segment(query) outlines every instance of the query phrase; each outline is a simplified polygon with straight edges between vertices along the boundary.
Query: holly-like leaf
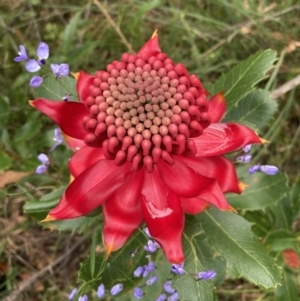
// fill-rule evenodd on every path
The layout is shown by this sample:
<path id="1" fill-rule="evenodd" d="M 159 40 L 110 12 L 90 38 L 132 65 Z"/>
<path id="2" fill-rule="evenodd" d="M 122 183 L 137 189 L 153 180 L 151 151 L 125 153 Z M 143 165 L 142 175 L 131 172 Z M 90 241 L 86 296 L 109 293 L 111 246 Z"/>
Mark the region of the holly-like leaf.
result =
<path id="1" fill-rule="evenodd" d="M 258 242 L 251 231 L 251 224 L 242 217 L 230 212 L 225 212 L 212 208 L 205 211 L 196 217 L 200 223 L 212 246 L 219 254 L 225 258 L 228 267 L 236 269 L 240 277 L 245 277 L 256 285 L 260 285 L 266 288 L 276 287 L 280 282 L 280 270 L 275 264 L 273 259 L 268 255 L 266 251 Z"/>
<path id="2" fill-rule="evenodd" d="M 38 98 L 45 98 L 51 100 L 62 100 L 62 99 L 66 94 L 70 95 L 69 100 L 77 100 L 76 84 L 76 80 L 74 78 L 68 77 L 62 77 L 58 79 L 52 76 L 48 76 L 43 83 L 39 88 L 35 89 L 35 97 Z"/>
<path id="3" fill-rule="evenodd" d="M 254 85 L 263 80 L 266 76 L 266 72 L 271 69 L 273 65 L 276 60 L 276 52 L 271 50 L 265 50 L 249 57 L 249 58 L 244 61 L 240 63 L 230 71 L 219 78 L 216 83 L 212 86 L 210 90 L 211 94 L 215 94 L 219 92 L 223 91 L 226 99 L 227 107 L 227 114 L 235 106 L 237 106 L 238 102 L 250 92 L 254 89 Z"/>
<path id="4" fill-rule="evenodd" d="M 270 93 L 267 91 L 262 89 L 250 92 L 249 94 L 239 101 L 237 107 L 233 107 L 225 116 L 225 122 L 236 122 L 244 124 L 258 131 L 268 124 L 269 120 L 276 111 L 277 107 L 277 103 L 270 97 Z"/>
<path id="5" fill-rule="evenodd" d="M 281 286 L 278 286 L 275 291 L 275 301 L 299 301 L 298 289 L 297 280 L 295 276 L 292 272 L 285 269 L 283 271 L 283 277 L 282 281 Z"/>

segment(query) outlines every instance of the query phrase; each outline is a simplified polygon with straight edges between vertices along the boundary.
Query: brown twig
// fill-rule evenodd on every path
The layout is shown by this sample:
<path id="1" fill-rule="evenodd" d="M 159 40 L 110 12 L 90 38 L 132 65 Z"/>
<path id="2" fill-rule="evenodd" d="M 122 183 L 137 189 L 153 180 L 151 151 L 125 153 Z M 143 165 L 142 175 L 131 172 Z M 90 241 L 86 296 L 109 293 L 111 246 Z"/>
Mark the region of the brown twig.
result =
<path id="1" fill-rule="evenodd" d="M 17 300 L 20 294 L 28 289 L 35 281 L 46 273 L 50 271 L 56 266 L 63 261 L 82 244 L 86 237 L 83 237 L 80 239 L 70 248 L 62 255 L 51 263 L 46 266 L 42 269 L 30 277 L 30 278 L 23 281 L 19 284 L 19 288 L 6 297 L 3 301 L 13 301 Z"/>
<path id="2" fill-rule="evenodd" d="M 122 41 L 126 46 L 128 50 L 130 53 L 134 53 L 133 49 L 131 45 L 126 38 L 122 32 L 119 27 L 111 17 L 108 12 L 106 8 L 98 1 L 97 0 L 93 0 L 94 4 L 96 5 L 106 18 L 109 23 L 115 30 L 120 37 Z"/>
<path id="3" fill-rule="evenodd" d="M 291 80 L 284 84 L 278 88 L 272 91 L 271 92 L 271 98 L 276 99 L 290 91 L 295 87 L 298 85 L 300 85 L 300 75 L 297 76 Z"/>

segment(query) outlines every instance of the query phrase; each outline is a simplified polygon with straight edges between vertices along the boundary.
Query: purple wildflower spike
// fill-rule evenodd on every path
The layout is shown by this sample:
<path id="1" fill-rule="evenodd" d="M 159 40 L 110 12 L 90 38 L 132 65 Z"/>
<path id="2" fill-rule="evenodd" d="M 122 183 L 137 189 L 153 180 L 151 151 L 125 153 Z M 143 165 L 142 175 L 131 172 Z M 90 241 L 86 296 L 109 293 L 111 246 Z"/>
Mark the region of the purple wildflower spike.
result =
<path id="1" fill-rule="evenodd" d="M 84 296 L 80 296 L 78 300 L 79 301 L 88 301 L 88 296 L 86 295 L 82 295 Z"/>
<path id="2" fill-rule="evenodd" d="M 145 268 L 146 267 L 140 266 L 133 272 L 134 276 L 134 277 L 138 277 L 142 276 L 143 272 L 144 274 Z"/>
<path id="3" fill-rule="evenodd" d="M 243 150 L 243 152 L 247 153 L 251 150 L 252 144 L 249 144 L 247 145 L 242 148 Z"/>
<path id="4" fill-rule="evenodd" d="M 115 285 L 111 288 L 110 292 L 112 296 L 114 296 L 121 292 L 123 289 L 124 285 L 121 283 Z"/>
<path id="5" fill-rule="evenodd" d="M 251 174 L 257 173 L 255 172 L 259 171 L 260 167 L 260 166 L 261 165 L 257 164 L 252 166 L 248 169 L 248 172 Z"/>
<path id="6" fill-rule="evenodd" d="M 26 70 L 29 72 L 35 72 L 40 70 L 41 68 L 41 67 L 37 61 L 33 59 L 29 59 L 31 60 L 28 60 L 25 66 Z"/>
<path id="7" fill-rule="evenodd" d="M 140 299 L 145 295 L 143 290 L 139 287 L 135 287 L 133 291 L 134 296 L 138 299 Z"/>
<path id="8" fill-rule="evenodd" d="M 276 166 L 268 165 L 261 165 L 260 168 L 261 171 L 268 175 L 273 175 L 277 174 L 279 170 Z"/>
<path id="9" fill-rule="evenodd" d="M 51 149 L 49 150 L 52 151 L 58 146 L 62 144 L 64 140 L 63 139 L 62 135 L 61 134 L 61 130 L 58 128 L 57 127 L 54 131 L 54 136 L 53 141 L 54 139 L 55 143 Z"/>
<path id="10" fill-rule="evenodd" d="M 172 264 L 172 266 L 171 271 L 176 274 L 180 274 L 181 275 L 185 273 L 185 271 L 183 267 L 184 267 L 184 262 L 180 263 L 182 264 Z"/>
<path id="11" fill-rule="evenodd" d="M 170 294 L 172 294 L 176 291 L 175 290 L 172 286 L 172 282 L 173 281 L 169 280 L 165 282 L 163 286 L 164 287 L 164 291 Z"/>
<path id="12" fill-rule="evenodd" d="M 164 301 L 168 298 L 167 297 L 165 293 L 161 293 L 163 294 L 160 294 L 156 300 L 157 301 Z"/>
<path id="13" fill-rule="evenodd" d="M 42 42 L 38 46 L 36 54 L 37 52 L 38 60 L 39 64 L 43 65 L 45 64 L 45 60 L 48 59 L 49 55 L 49 47 L 46 43 Z"/>
<path id="14" fill-rule="evenodd" d="M 35 88 L 39 87 L 44 81 L 44 77 L 36 76 L 35 76 L 31 78 L 30 82 L 30 86 L 34 87 Z"/>
<path id="15" fill-rule="evenodd" d="M 20 62 L 23 61 L 28 60 L 27 51 L 26 53 L 26 48 L 22 45 L 20 45 L 19 48 L 18 56 L 14 58 L 15 63 L 16 62 Z"/>
<path id="16" fill-rule="evenodd" d="M 171 296 L 168 297 L 167 301 L 175 301 L 179 300 L 179 296 L 178 292 L 173 293 Z"/>
<path id="17" fill-rule="evenodd" d="M 213 278 L 217 275 L 215 271 L 211 270 L 204 272 L 200 272 L 197 274 L 198 280 L 204 279 L 205 280 L 209 280 Z"/>
<path id="18" fill-rule="evenodd" d="M 99 298 L 103 298 L 105 295 L 105 287 L 103 283 L 99 285 L 97 291 L 97 297 Z"/>
<path id="19" fill-rule="evenodd" d="M 63 76 L 68 76 L 69 74 L 69 65 L 67 64 L 63 64 L 57 65 L 59 64 L 51 64 L 50 66 L 53 73 L 56 77 L 57 78 L 59 78 Z"/>
<path id="20" fill-rule="evenodd" d="M 74 288 L 71 292 L 68 297 L 68 300 L 73 300 L 76 294 L 78 289 L 76 288 Z"/>
<path id="21" fill-rule="evenodd" d="M 252 157 L 253 156 L 249 154 L 245 154 L 245 155 L 238 156 L 235 160 L 236 162 L 243 163 L 249 163 L 251 161 Z"/>
<path id="22" fill-rule="evenodd" d="M 146 285 L 151 286 L 152 285 L 157 281 L 158 277 L 159 276 L 154 275 L 152 276 L 146 281 Z"/>

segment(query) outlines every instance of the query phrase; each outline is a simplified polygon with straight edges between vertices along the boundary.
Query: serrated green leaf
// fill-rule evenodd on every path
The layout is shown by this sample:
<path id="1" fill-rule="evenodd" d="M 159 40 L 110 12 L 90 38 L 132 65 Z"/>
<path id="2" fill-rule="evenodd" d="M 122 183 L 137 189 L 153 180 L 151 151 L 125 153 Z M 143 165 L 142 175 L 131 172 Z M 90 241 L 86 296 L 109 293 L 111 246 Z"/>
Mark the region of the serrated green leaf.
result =
<path id="1" fill-rule="evenodd" d="M 281 251 L 287 249 L 295 249 L 299 246 L 300 240 L 300 233 L 293 233 L 289 231 L 283 230 L 277 230 L 270 233 L 269 233 L 267 237 L 265 238 L 264 243 L 271 251 Z"/>
<path id="2" fill-rule="evenodd" d="M 72 94 L 69 98 L 69 100 L 77 100 L 76 84 L 76 80 L 74 78 L 68 77 L 63 77 L 59 79 L 55 79 L 54 77 L 50 76 L 48 77 L 47 77 L 43 83 L 39 88 L 35 89 L 35 97 L 38 98 L 45 98 L 51 100 L 60 100 L 67 94 Z"/>
<path id="3" fill-rule="evenodd" d="M 248 279 L 255 284 L 268 288 L 277 286 L 280 282 L 281 277 L 279 268 L 275 264 L 273 259 L 268 255 L 266 251 L 258 242 L 251 231 L 251 224 L 242 217 L 230 212 L 225 212 L 212 208 L 198 215 L 197 218 L 205 232 L 212 246 L 219 254 L 225 258 L 228 267 L 233 267 L 238 271 L 239 275 Z"/>
<path id="4" fill-rule="evenodd" d="M 10 168 L 12 164 L 12 160 L 11 159 L 5 152 L 1 151 L 0 152 L 0 173 Z"/>
<path id="5" fill-rule="evenodd" d="M 233 107 L 225 116 L 224 122 L 236 122 L 247 125 L 258 131 L 268 124 L 269 120 L 276 111 L 277 107 L 277 103 L 270 97 L 270 93 L 265 90 L 257 90 L 249 93 L 249 94 L 239 101 L 237 107 Z"/>
<path id="6" fill-rule="evenodd" d="M 271 50 L 265 50 L 249 57 L 248 59 L 242 62 L 235 67 L 229 72 L 220 77 L 215 84 L 211 87 L 210 92 L 213 94 L 223 91 L 226 99 L 227 107 L 227 113 L 235 106 L 237 106 L 238 102 L 244 97 L 251 91 L 252 91 L 255 85 L 266 77 L 266 72 L 271 69 L 273 65 L 276 60 L 276 52 Z"/>
<path id="7" fill-rule="evenodd" d="M 277 287 L 275 291 L 275 301 L 299 301 L 298 289 L 297 280 L 295 276 L 292 272 L 285 269 L 283 271 L 283 279 L 281 285 L 282 286 Z"/>
<path id="8" fill-rule="evenodd" d="M 248 185 L 249 185 L 241 195 L 233 194 L 229 194 L 225 197 L 229 200 L 230 205 L 237 209 L 252 210 L 257 210 L 265 208 L 273 205 L 282 198 L 289 189 L 287 186 L 287 178 L 285 174 L 281 173 L 271 176 L 259 172 L 252 175 L 248 175 L 246 166 L 238 169 L 238 175 L 240 180 Z"/>

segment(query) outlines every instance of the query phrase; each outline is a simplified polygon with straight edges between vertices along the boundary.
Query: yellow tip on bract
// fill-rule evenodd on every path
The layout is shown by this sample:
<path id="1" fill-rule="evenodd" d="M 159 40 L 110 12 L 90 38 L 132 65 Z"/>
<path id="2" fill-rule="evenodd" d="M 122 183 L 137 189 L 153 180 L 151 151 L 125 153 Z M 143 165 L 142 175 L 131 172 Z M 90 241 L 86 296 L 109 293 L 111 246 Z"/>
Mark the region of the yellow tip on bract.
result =
<path id="1" fill-rule="evenodd" d="M 105 248 L 106 248 L 106 256 L 105 260 L 107 260 L 114 249 L 114 247 L 113 243 L 108 244 Z"/>
<path id="2" fill-rule="evenodd" d="M 261 143 L 264 144 L 266 143 L 270 143 L 270 141 L 266 140 L 267 139 L 261 138 L 259 137 Z"/>
<path id="3" fill-rule="evenodd" d="M 78 80 L 80 73 L 81 72 L 77 72 L 75 73 L 71 72 L 71 75 L 77 80 Z"/>
<path id="4" fill-rule="evenodd" d="M 157 36 L 158 35 L 157 31 L 158 32 L 157 28 L 152 35 L 151 38 L 151 39 Z"/>
<path id="5" fill-rule="evenodd" d="M 31 106 L 34 107 L 35 107 L 34 104 L 34 100 L 30 100 L 28 101 Z"/>
<path id="6" fill-rule="evenodd" d="M 48 214 L 46 218 L 40 222 L 47 222 L 56 220 L 56 218 L 55 217 Z"/>
<path id="7" fill-rule="evenodd" d="M 75 178 L 71 173 L 70 175 L 70 179 L 69 184 L 71 184 L 75 179 Z"/>
<path id="8" fill-rule="evenodd" d="M 249 185 L 244 183 L 240 181 L 239 180 L 238 186 L 242 192 L 248 187 L 249 187 Z"/>
<path id="9" fill-rule="evenodd" d="M 236 209 L 231 206 L 228 207 L 230 208 L 226 211 L 230 211 L 237 214 L 238 213 Z"/>

